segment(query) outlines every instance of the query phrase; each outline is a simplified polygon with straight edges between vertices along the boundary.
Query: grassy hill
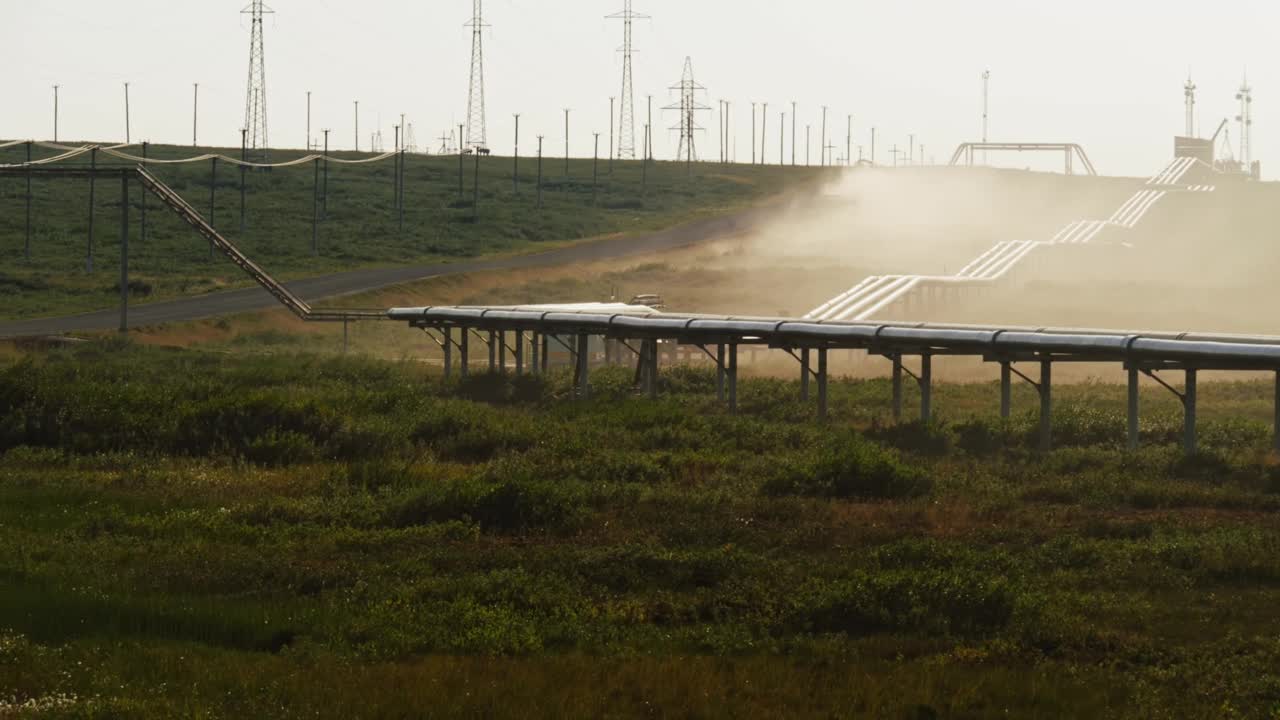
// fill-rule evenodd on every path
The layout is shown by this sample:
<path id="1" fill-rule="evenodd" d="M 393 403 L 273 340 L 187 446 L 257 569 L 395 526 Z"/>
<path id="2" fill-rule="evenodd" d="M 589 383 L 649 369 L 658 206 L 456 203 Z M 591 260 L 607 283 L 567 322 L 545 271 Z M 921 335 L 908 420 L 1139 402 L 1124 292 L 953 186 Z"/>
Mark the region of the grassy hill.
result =
<path id="1" fill-rule="evenodd" d="M 543 208 L 537 208 L 537 159 L 520 158 L 518 192 L 512 184 L 513 159 L 489 156 L 479 160 L 478 206 L 472 207 L 477 168 L 473 157 L 462 162 L 464 192 L 459 192 L 459 157 L 411 155 L 406 160 L 404 228 L 395 209 L 393 160 L 363 165 L 329 164 L 327 211 L 318 229 L 318 253 L 312 252 L 312 224 L 316 170 L 315 164 L 244 172 L 246 227 L 240 228 L 241 169 L 219 162 L 215 181 L 211 162 L 183 165 L 153 165 L 151 169 L 202 213 L 209 214 L 211 180 L 214 187 L 214 225 L 271 272 L 286 279 L 372 266 L 416 263 L 534 250 L 552 244 L 616 233 L 640 233 L 738 209 L 819 178 L 821 169 L 707 164 L 660 163 L 615 162 L 611 174 L 607 158 L 599 162 L 599 180 L 593 192 L 593 161 L 558 159 L 543 159 Z M 111 307 L 118 293 L 120 183 L 99 180 L 94 199 L 94 271 L 87 271 L 90 205 L 88 179 L 38 179 L 33 182 L 33 228 L 30 261 L 24 259 L 26 179 L 4 178 L 0 184 L 0 318 L 24 318 Z M 229 262 L 209 256 L 208 247 L 190 229 L 151 198 L 146 239 L 139 237 L 142 196 L 135 186 L 131 193 L 131 273 L 137 301 L 195 294 L 248 283 Z M 187 158 L 213 151 L 238 158 L 240 149 L 152 146 L 148 156 L 157 159 Z M 25 160 L 25 145 L 0 150 L 0 164 Z M 281 163 L 305 155 L 297 151 L 272 151 L 264 160 Z M 99 165 L 123 164 L 99 152 Z M 54 155 L 54 151 L 35 149 L 35 159 Z M 354 159 L 369 156 L 335 152 L 335 157 Z"/>

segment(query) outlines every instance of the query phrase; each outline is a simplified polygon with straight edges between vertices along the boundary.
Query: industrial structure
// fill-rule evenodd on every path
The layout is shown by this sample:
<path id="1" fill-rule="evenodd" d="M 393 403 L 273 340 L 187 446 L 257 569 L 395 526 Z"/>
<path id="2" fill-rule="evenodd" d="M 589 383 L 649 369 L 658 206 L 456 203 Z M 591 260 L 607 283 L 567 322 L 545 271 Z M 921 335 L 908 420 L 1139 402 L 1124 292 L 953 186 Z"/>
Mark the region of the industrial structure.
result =
<path id="1" fill-rule="evenodd" d="M 706 89 L 695 81 L 691 58 L 686 56 L 681 80 L 677 85 L 671 86 L 671 90 L 676 91 L 679 95 L 678 103 L 666 106 L 663 110 L 673 110 L 679 112 L 679 124 L 669 129 L 680 132 L 680 138 L 676 158 L 691 163 L 697 161 L 696 134 L 704 129 L 697 124 L 696 113 L 709 110 L 708 106 L 702 104 L 698 98 L 699 93 L 704 93 Z"/>
<path id="2" fill-rule="evenodd" d="M 616 154 L 617 159 L 636 159 L 634 112 L 634 97 L 632 67 L 633 46 L 632 41 L 633 22 L 637 19 L 646 19 L 650 16 L 636 13 L 632 9 L 632 0 L 624 0 L 624 10 L 606 17 L 609 19 L 619 19 L 623 21 L 624 33 L 623 43 L 620 48 L 623 58 L 621 104 L 618 120 L 618 139 Z"/>
<path id="3" fill-rule="evenodd" d="M 251 34 L 244 128 L 247 132 L 247 145 L 249 149 L 264 149 L 268 147 L 268 126 L 263 29 L 263 16 L 275 12 L 264 4 L 263 0 L 252 0 L 251 4 L 240 12 L 251 16 Z"/>
<path id="4" fill-rule="evenodd" d="M 473 0 L 473 17 L 466 25 L 472 29 L 472 44 L 470 78 L 466 119 L 466 128 L 462 147 L 466 151 L 488 154 L 487 134 L 485 112 L 485 96 L 483 46 L 483 29 L 486 25 L 483 20 L 482 7 L 482 0 Z"/>

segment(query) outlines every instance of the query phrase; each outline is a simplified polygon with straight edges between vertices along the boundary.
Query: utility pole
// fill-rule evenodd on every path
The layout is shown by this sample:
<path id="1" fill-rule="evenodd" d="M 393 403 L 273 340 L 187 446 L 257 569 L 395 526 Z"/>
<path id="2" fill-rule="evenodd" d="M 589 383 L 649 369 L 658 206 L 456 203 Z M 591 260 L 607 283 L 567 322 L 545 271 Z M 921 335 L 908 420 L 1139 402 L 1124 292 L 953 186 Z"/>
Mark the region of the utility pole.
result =
<path id="1" fill-rule="evenodd" d="M 460 203 L 465 197 L 464 176 L 464 160 L 465 154 L 462 145 L 464 134 L 464 125 L 459 124 L 459 145 L 458 149 L 459 163 L 459 174 L 458 179 L 459 199 Z"/>
<path id="2" fill-rule="evenodd" d="M 647 173 L 650 162 L 647 158 L 642 164 L 642 195 L 647 195 Z M 651 132 L 650 125 L 646 123 L 644 127 L 644 140 L 646 149 L 650 147 L 650 134 Z"/>
<path id="3" fill-rule="evenodd" d="M 538 135 L 538 142 L 537 169 L 537 208 L 542 210 L 543 204 L 542 180 L 543 176 L 542 166 L 543 152 L 543 142 L 544 136 Z"/>
<path id="4" fill-rule="evenodd" d="M 131 144 L 131 130 L 130 113 L 129 90 L 129 83 L 125 81 L 124 86 L 125 107 L 126 123 L 126 144 Z"/>
<path id="5" fill-rule="evenodd" d="M 58 142 L 59 132 L 59 85 L 53 85 L 54 95 L 54 130 L 53 134 L 54 142 Z"/>
<path id="6" fill-rule="evenodd" d="M 806 167 L 811 166 L 811 125 L 806 124 Z"/>
<path id="7" fill-rule="evenodd" d="M 792 120 L 791 131 L 791 151 L 792 167 L 796 166 L 796 143 L 797 103 L 792 100 L 792 111 L 791 116 Z"/>
<path id="8" fill-rule="evenodd" d="M 753 102 L 751 103 L 752 113 L 752 165 L 756 165 L 756 149 L 755 145 L 756 133 L 756 107 L 757 103 Z"/>
<path id="9" fill-rule="evenodd" d="M 915 143 L 915 134 L 909 134 L 909 149 L 907 165 L 909 167 L 914 165 L 915 159 L 914 155 Z"/>
<path id="10" fill-rule="evenodd" d="M 779 136 L 779 166 L 785 166 L 785 130 L 787 113 L 784 111 L 780 113 Z"/>
<path id="11" fill-rule="evenodd" d="M 989 97 L 989 83 L 991 74 L 989 70 L 984 70 L 982 75 L 983 83 L 983 105 L 982 128 L 982 141 L 985 145 L 988 141 Z M 987 151 L 984 150 L 983 165 L 987 164 Z"/>
<path id="12" fill-rule="evenodd" d="M 354 132 L 355 141 L 354 148 L 355 152 L 359 152 L 359 102 L 357 99 L 354 103 L 355 109 L 354 118 L 355 134 Z"/>
<path id="13" fill-rule="evenodd" d="M 513 164 L 513 193 L 519 194 L 519 126 L 520 114 L 514 114 L 514 115 L 515 124 L 514 141 Z"/>
<path id="14" fill-rule="evenodd" d="M 193 147 L 198 147 L 198 95 L 199 83 L 193 83 Z"/>
<path id="15" fill-rule="evenodd" d="M 565 117 L 565 153 L 564 157 L 565 163 L 565 168 L 564 173 L 567 178 L 569 174 L 569 121 L 570 109 L 566 108 L 564 111 Z"/>
<path id="16" fill-rule="evenodd" d="M 731 125 L 731 102 L 726 100 L 724 106 L 724 121 L 725 153 L 726 163 L 732 163 L 737 159 L 732 156 L 730 149 Z"/>
<path id="17" fill-rule="evenodd" d="M 608 171 L 611 176 L 613 170 L 614 146 L 614 115 L 615 97 L 610 97 L 609 150 L 609 158 Z"/>
<path id="18" fill-rule="evenodd" d="M 822 168 L 826 166 L 826 161 L 827 153 L 826 149 L 827 145 L 827 124 L 828 106 L 822 106 L 822 125 L 821 146 L 820 150 L 822 155 L 821 164 Z"/>
<path id="19" fill-rule="evenodd" d="M 648 110 L 647 125 L 650 129 L 646 136 L 647 137 L 646 144 L 646 153 L 649 162 L 652 162 L 653 158 L 652 137 L 652 95 L 647 95 L 648 105 Z"/>
<path id="20" fill-rule="evenodd" d="M 872 126 L 871 131 L 870 158 L 870 162 L 873 167 L 876 165 L 876 128 Z"/>
<path id="21" fill-rule="evenodd" d="M 324 141 L 323 185 L 322 206 L 322 214 L 327 220 L 328 175 L 329 165 L 329 137 L 330 129 L 323 129 Z"/>
<path id="22" fill-rule="evenodd" d="M 762 125 L 761 130 L 761 157 L 760 161 L 761 165 L 766 164 L 767 123 L 767 116 L 768 102 L 763 103 L 763 109 L 761 115 L 761 121 Z"/>
<path id="23" fill-rule="evenodd" d="M 309 153 L 313 149 L 313 145 L 311 133 L 311 100 L 312 92 L 308 90 L 306 93 L 307 100 L 306 105 L 306 148 Z"/>
<path id="24" fill-rule="evenodd" d="M 592 205 L 595 206 L 598 200 L 598 154 L 600 133 L 594 133 L 593 174 L 593 194 Z"/>
<path id="25" fill-rule="evenodd" d="M 852 166 L 852 116 L 851 114 L 847 116 L 846 150 L 845 162 L 846 166 Z"/>
<path id="26" fill-rule="evenodd" d="M 245 205 L 246 193 L 246 167 L 244 163 L 247 162 L 247 146 L 248 128 L 242 128 L 242 145 L 241 150 L 240 181 L 240 232 L 242 236 L 245 232 L 246 224 L 246 209 Z"/>

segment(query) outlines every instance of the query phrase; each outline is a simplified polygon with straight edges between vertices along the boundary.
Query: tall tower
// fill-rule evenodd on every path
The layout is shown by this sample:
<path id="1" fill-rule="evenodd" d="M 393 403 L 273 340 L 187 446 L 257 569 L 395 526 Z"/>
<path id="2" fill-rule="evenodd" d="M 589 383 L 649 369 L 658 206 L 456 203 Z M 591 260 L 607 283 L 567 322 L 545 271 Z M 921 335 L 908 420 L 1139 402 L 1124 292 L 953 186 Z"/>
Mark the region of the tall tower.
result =
<path id="1" fill-rule="evenodd" d="M 983 85 L 983 102 L 982 125 L 982 142 L 987 143 L 988 139 L 989 103 L 989 85 L 991 74 L 989 69 L 984 71 L 982 75 Z"/>
<path id="2" fill-rule="evenodd" d="M 268 143 L 265 69 L 264 65 L 263 16 L 275 12 L 264 5 L 263 0 L 252 0 L 251 4 L 242 10 L 242 14 L 251 15 L 251 38 L 244 127 L 247 131 L 247 146 L 251 149 L 267 148 Z"/>
<path id="3" fill-rule="evenodd" d="M 1252 150 L 1252 89 L 1249 84 L 1246 75 L 1236 98 L 1240 103 L 1240 114 L 1235 118 L 1240 125 L 1240 162 L 1245 171 L 1248 172 L 1252 164 L 1251 154 Z"/>
<path id="4" fill-rule="evenodd" d="M 636 159 L 635 145 L 634 114 L 632 70 L 632 35 L 633 19 L 646 19 L 650 16 L 635 13 L 632 9 L 632 0 L 624 0 L 624 10 L 606 17 L 606 19 L 622 19 L 624 28 L 623 44 L 620 49 L 623 55 L 623 66 L 621 100 L 621 111 L 619 115 L 619 138 L 616 157 L 620 159 Z"/>
<path id="5" fill-rule="evenodd" d="M 674 104 L 663 108 L 669 110 L 675 110 L 680 113 L 678 126 L 670 128 L 680 132 L 680 139 L 676 159 L 683 159 L 691 163 L 698 159 L 696 147 L 696 133 L 703 129 L 697 124 L 696 113 L 709 110 L 709 106 L 698 103 L 697 94 L 706 90 L 694 80 L 691 59 L 687 56 L 680 83 L 669 88 L 679 92 L 680 100 L 678 105 Z"/>
<path id="6" fill-rule="evenodd" d="M 482 15 L 482 0 L 473 0 L 473 18 L 466 26 L 472 28 L 473 38 L 465 139 L 463 148 L 479 151 L 487 148 L 484 83 L 482 32 L 485 26 Z"/>
<path id="7" fill-rule="evenodd" d="M 1184 87 L 1185 113 L 1185 137 L 1191 138 L 1195 136 L 1195 118 L 1196 96 L 1197 87 L 1189 76 Z"/>

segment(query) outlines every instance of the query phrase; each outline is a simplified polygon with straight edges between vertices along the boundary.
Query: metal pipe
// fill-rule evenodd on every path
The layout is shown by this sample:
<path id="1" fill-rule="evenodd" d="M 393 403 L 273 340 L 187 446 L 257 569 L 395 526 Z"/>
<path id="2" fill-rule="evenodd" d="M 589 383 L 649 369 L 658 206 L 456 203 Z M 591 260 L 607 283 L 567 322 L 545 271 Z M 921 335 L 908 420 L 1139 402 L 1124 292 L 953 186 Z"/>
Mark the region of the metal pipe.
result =
<path id="1" fill-rule="evenodd" d="M 1184 449 L 1189 456 L 1197 452 L 1197 369 L 1190 368 L 1185 371 L 1184 416 Z"/>
<path id="2" fill-rule="evenodd" d="M 1128 371 L 1128 411 L 1127 415 L 1128 449 L 1133 450 L 1139 449 L 1140 441 L 1139 414 L 1140 410 L 1139 369 L 1131 367 Z"/>
<path id="3" fill-rule="evenodd" d="M 1040 382 L 1038 388 L 1041 402 L 1039 431 L 1040 439 L 1040 449 L 1044 452 L 1051 450 L 1052 445 L 1051 424 L 1052 402 L 1052 362 L 1048 360 L 1042 360 Z"/>

